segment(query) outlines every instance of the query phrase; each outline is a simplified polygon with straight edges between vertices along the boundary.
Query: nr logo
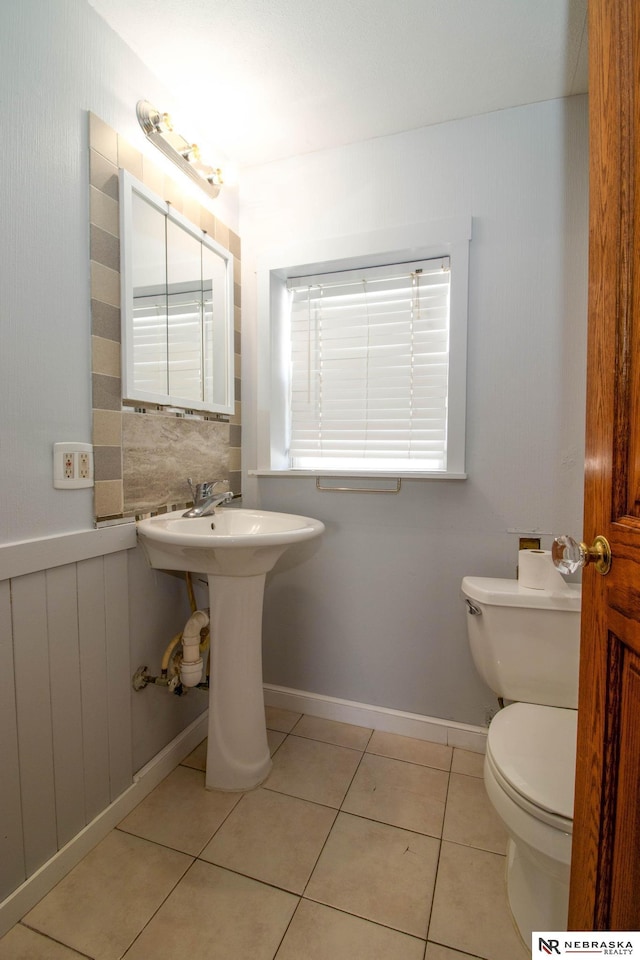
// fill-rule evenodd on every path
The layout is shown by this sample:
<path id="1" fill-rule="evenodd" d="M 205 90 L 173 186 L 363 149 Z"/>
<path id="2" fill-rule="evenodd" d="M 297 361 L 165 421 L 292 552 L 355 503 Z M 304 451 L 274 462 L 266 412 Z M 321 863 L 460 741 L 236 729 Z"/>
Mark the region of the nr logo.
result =
<path id="1" fill-rule="evenodd" d="M 538 950 L 548 955 L 556 954 L 560 956 L 559 940 L 552 939 L 550 940 L 546 940 L 542 938 L 538 938 Z"/>

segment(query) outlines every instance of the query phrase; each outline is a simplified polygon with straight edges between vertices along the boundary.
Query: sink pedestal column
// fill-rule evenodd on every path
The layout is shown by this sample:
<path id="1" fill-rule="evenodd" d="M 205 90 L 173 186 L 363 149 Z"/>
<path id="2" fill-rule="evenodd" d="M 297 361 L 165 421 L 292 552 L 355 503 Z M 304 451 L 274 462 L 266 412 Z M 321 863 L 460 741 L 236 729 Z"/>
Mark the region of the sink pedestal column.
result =
<path id="1" fill-rule="evenodd" d="M 210 616 L 210 662 L 208 740 L 206 767 L 206 788 L 239 791 L 252 789 L 265 780 L 271 770 L 271 759 L 267 739 L 264 706 L 262 666 L 262 614 L 265 573 L 252 576 L 209 576 Z"/>

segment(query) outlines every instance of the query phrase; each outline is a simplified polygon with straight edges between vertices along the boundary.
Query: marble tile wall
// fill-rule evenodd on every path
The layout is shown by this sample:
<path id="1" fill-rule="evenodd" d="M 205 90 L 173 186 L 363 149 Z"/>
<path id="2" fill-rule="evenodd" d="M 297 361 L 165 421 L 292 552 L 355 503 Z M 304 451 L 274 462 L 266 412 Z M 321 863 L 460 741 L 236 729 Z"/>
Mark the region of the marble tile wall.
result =
<path id="1" fill-rule="evenodd" d="M 95 514 L 98 521 L 138 516 L 186 504 L 191 500 L 185 477 L 190 476 L 197 482 L 221 478 L 229 480 L 231 490 L 240 493 L 241 399 L 240 388 L 241 246 L 239 237 L 175 182 L 95 115 L 89 113 L 91 318 L 92 328 L 93 436 L 95 464 Z M 151 405 L 140 407 L 122 400 L 120 358 L 120 257 L 118 168 L 123 167 L 234 254 L 235 410 L 233 417 L 208 416 Z"/>

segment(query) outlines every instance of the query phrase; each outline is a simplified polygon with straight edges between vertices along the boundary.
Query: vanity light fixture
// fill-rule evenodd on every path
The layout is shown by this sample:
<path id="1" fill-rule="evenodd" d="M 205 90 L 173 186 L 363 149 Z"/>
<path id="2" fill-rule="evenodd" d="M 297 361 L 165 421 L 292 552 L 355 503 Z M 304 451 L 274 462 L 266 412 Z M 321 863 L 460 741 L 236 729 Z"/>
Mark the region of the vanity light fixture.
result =
<path id="1" fill-rule="evenodd" d="M 174 131 L 170 116 L 157 110 L 149 101 L 141 100 L 137 103 L 136 111 L 139 122 L 147 138 L 205 191 L 211 198 L 217 198 L 223 183 L 221 170 L 211 166 L 202 161 L 199 148 Z"/>

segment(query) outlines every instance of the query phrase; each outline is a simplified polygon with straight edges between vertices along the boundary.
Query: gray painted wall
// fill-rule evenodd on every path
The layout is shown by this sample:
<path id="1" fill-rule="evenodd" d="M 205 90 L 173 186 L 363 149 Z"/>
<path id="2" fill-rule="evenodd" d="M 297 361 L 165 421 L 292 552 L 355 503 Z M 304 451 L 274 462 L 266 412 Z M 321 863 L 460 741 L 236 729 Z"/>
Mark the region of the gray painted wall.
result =
<path id="1" fill-rule="evenodd" d="M 160 167 L 174 168 L 144 137 L 135 116 L 136 100 L 147 97 L 162 109 L 181 113 L 167 91 L 84 0 L 25 0 L 0 5 L 0 80 L 3 93 L 0 109 L 3 133 L 3 167 L 0 185 L 4 225 L 0 235 L 2 342 L 0 362 L 0 543 L 90 528 L 93 523 L 92 490 L 53 490 L 51 443 L 62 440 L 91 441 L 90 350 L 88 110 L 93 112 Z M 237 230 L 237 194 L 227 189 L 215 203 L 214 212 L 233 230 Z"/>
<path id="2" fill-rule="evenodd" d="M 519 536 L 511 531 L 543 531 L 543 547 L 550 546 L 551 534 L 582 529 L 588 210 L 587 97 L 576 97 L 503 111 L 266 165 L 244 173 L 241 195 L 241 232 L 243 240 L 243 421 L 245 469 L 256 467 L 258 328 L 269 319 L 258 315 L 255 271 L 265 250 L 382 230 L 410 223 L 459 217 L 474 218 L 470 255 L 468 349 L 467 481 L 406 481 L 399 496 L 317 492 L 314 479 L 245 478 L 245 498 L 265 508 L 303 513 L 324 520 L 328 530 L 313 554 L 296 566 L 286 557 L 271 575 L 265 599 L 265 679 L 271 683 L 432 716 L 483 724 L 496 700 L 477 678 L 467 647 L 465 616 L 458 588 L 464 574 L 515 577 Z"/>

